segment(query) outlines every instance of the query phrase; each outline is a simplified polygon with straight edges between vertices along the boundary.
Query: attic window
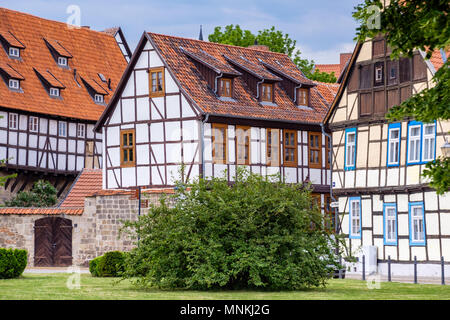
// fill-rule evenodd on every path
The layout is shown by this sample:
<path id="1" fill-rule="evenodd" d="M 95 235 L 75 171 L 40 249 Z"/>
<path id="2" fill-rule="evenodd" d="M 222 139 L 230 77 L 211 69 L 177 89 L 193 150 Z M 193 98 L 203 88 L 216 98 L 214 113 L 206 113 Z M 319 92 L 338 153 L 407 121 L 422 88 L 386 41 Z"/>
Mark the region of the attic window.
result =
<path id="1" fill-rule="evenodd" d="M 65 67 L 67 66 L 67 58 L 65 57 L 58 57 L 58 65 Z"/>
<path id="2" fill-rule="evenodd" d="M 55 97 L 59 97 L 60 95 L 60 90 L 58 88 L 50 87 L 49 92 L 50 96 Z"/>
<path id="3" fill-rule="evenodd" d="M 309 90 L 304 88 L 300 88 L 299 90 L 298 88 L 297 99 L 297 105 L 302 106 L 309 106 Z"/>
<path id="4" fill-rule="evenodd" d="M 104 96 L 100 94 L 95 94 L 94 99 L 96 103 L 103 103 L 104 101 Z"/>
<path id="5" fill-rule="evenodd" d="M 150 97 L 155 97 L 164 96 L 164 70 L 163 66 L 158 68 L 153 68 L 149 70 L 150 86 L 149 90 L 150 94 L 149 93 Z"/>
<path id="6" fill-rule="evenodd" d="M 9 79 L 9 88 L 15 90 L 19 90 L 20 88 L 20 84 L 19 80 L 15 79 Z"/>
<path id="7" fill-rule="evenodd" d="M 221 94 L 219 94 L 223 97 L 232 97 L 232 80 L 228 78 L 221 78 L 220 84 L 221 90 Z"/>
<path id="8" fill-rule="evenodd" d="M 267 102 L 272 102 L 273 100 L 273 84 L 264 84 L 263 82 L 262 87 L 262 93 L 261 100 Z"/>
<path id="9" fill-rule="evenodd" d="M 19 58 L 20 56 L 20 49 L 15 47 L 9 47 L 9 57 L 14 58 Z"/>

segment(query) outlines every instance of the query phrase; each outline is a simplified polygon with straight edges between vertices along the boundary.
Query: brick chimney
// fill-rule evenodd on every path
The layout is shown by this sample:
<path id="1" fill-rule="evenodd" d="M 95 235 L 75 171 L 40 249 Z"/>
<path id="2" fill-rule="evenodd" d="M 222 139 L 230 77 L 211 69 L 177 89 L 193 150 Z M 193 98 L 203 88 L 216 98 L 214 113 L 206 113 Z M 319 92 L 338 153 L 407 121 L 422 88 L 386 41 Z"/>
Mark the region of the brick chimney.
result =
<path id="1" fill-rule="evenodd" d="M 255 38 L 254 44 L 249 46 L 248 48 L 260 50 L 265 51 L 270 51 L 269 47 L 265 45 L 259 45 L 256 39 Z"/>

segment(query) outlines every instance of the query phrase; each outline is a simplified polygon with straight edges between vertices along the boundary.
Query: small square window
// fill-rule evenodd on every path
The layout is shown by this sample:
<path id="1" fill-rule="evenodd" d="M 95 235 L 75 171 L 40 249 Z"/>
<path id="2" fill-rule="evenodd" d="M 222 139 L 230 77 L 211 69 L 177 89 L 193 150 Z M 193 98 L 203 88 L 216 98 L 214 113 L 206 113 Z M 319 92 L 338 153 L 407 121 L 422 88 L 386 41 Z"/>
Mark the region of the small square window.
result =
<path id="1" fill-rule="evenodd" d="M 15 79 L 9 79 L 9 88 L 17 90 L 21 87 L 20 86 L 19 80 Z"/>
<path id="2" fill-rule="evenodd" d="M 383 77 L 382 78 L 383 74 L 383 68 L 380 66 L 375 68 L 375 77 L 376 77 L 375 79 L 377 82 L 381 82 Z"/>
<path id="3" fill-rule="evenodd" d="M 104 98 L 103 95 L 97 94 L 95 94 L 94 98 L 96 103 L 102 103 L 104 102 Z"/>
<path id="4" fill-rule="evenodd" d="M 58 57 L 58 65 L 63 66 L 67 66 L 67 58 L 65 57 Z"/>
<path id="5" fill-rule="evenodd" d="M 50 88 L 49 92 L 50 94 L 50 96 L 59 97 L 60 95 L 60 90 L 57 88 Z"/>
<path id="6" fill-rule="evenodd" d="M 10 47 L 9 50 L 9 56 L 12 57 L 19 58 L 20 56 L 20 49 L 19 49 L 15 47 Z"/>

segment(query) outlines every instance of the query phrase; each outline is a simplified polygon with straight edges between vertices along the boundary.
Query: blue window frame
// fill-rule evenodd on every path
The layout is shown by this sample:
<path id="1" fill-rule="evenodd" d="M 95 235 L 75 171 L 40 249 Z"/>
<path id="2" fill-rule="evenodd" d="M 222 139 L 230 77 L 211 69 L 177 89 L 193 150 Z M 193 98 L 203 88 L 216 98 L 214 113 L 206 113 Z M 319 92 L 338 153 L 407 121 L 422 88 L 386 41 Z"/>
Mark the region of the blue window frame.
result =
<path id="1" fill-rule="evenodd" d="M 352 239 L 361 239 L 361 198 L 359 197 L 351 197 L 349 200 L 349 238 Z"/>
<path id="2" fill-rule="evenodd" d="M 399 166 L 400 160 L 401 138 L 401 123 L 393 123 L 388 126 L 388 133 L 387 156 L 387 167 L 394 167 Z"/>
<path id="3" fill-rule="evenodd" d="M 435 159 L 436 157 L 436 122 L 428 123 L 424 123 L 417 121 L 411 121 L 408 123 L 407 142 L 407 148 L 406 161 L 407 165 L 424 164 Z"/>
<path id="4" fill-rule="evenodd" d="M 345 160 L 344 169 L 347 170 L 355 170 L 356 166 L 356 161 L 357 133 L 357 129 L 355 128 L 350 128 L 345 130 L 345 147 L 344 154 L 345 152 L 345 157 L 344 162 Z"/>
<path id="5" fill-rule="evenodd" d="M 425 215 L 423 202 L 410 202 L 409 205 L 409 242 L 410 246 L 425 246 L 426 244 Z"/>
<path id="6" fill-rule="evenodd" d="M 383 223 L 384 245 L 397 245 L 397 209 L 395 203 L 385 203 L 383 207 Z"/>

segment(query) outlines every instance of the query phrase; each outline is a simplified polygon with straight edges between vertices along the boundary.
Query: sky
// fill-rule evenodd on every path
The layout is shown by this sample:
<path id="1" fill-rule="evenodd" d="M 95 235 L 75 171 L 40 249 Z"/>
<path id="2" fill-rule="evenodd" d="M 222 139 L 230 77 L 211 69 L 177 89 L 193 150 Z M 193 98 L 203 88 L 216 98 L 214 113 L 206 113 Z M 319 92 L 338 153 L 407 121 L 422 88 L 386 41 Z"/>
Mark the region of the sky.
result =
<path id="1" fill-rule="evenodd" d="M 263 0 L 162 0 L 70 0 L 0 0 L 0 6 L 15 10 L 32 14 L 43 18 L 65 22 L 70 18 L 72 12 L 66 13 L 70 5 L 77 5 L 80 9 L 81 26 L 91 26 L 91 29 L 100 30 L 115 26 L 121 26 L 132 52 L 144 31 L 191 38 L 198 38 L 200 26 L 202 24 L 204 40 L 218 26 L 223 27 L 230 24 L 239 24 L 242 29 L 247 29 L 256 34 L 260 30 L 274 26 L 278 30 L 288 34 L 296 43 L 297 48 L 302 52 L 301 56 L 320 64 L 339 63 L 339 52 L 352 52 L 355 44 L 354 39 L 357 25 L 352 16 L 353 8 L 364 0 L 279 0 L 275 1 Z"/>

